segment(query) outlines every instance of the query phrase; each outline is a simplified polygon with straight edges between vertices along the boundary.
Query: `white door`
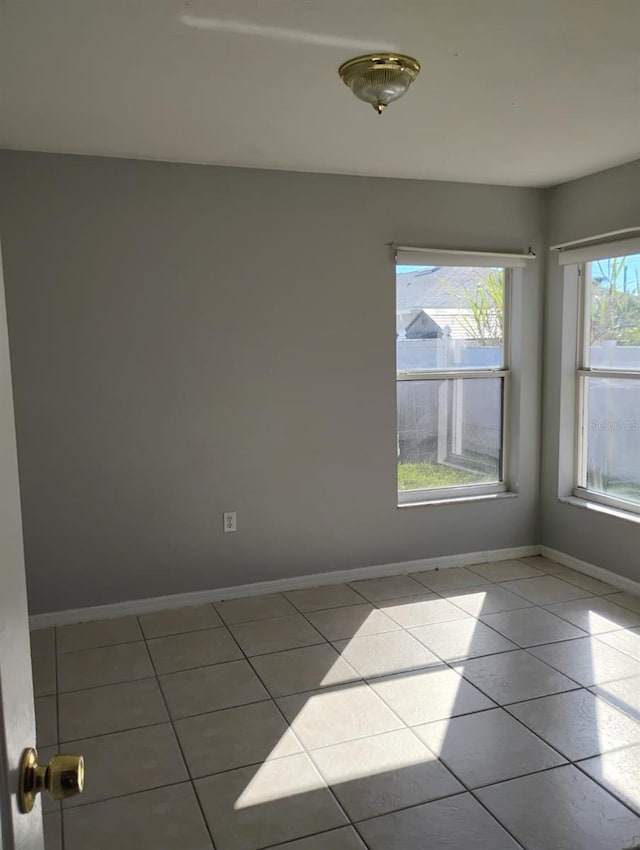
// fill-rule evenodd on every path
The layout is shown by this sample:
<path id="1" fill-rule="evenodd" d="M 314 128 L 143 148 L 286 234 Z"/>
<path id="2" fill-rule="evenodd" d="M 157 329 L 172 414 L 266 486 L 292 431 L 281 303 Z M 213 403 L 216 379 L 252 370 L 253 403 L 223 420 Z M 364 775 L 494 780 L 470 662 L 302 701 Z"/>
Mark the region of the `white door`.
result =
<path id="1" fill-rule="evenodd" d="M 22 814 L 18 807 L 19 770 L 22 753 L 27 748 L 35 746 L 36 739 L 23 549 L 16 446 L 2 263 L 0 255 L 0 850 L 43 850 L 41 805 L 39 801 L 30 814 Z"/>

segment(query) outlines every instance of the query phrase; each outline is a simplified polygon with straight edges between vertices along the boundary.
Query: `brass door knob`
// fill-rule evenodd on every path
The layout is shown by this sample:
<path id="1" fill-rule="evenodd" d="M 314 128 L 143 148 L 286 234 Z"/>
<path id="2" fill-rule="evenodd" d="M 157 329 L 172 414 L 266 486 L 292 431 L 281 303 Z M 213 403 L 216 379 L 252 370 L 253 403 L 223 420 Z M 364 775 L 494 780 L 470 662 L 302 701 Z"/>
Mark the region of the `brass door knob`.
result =
<path id="1" fill-rule="evenodd" d="M 84 759 L 82 755 L 64 754 L 58 754 L 53 756 L 47 765 L 37 765 L 37 750 L 30 748 L 24 751 L 21 764 L 19 797 L 20 809 L 23 813 L 28 813 L 33 809 L 38 794 L 45 789 L 54 800 L 61 800 L 82 793 L 84 785 Z"/>

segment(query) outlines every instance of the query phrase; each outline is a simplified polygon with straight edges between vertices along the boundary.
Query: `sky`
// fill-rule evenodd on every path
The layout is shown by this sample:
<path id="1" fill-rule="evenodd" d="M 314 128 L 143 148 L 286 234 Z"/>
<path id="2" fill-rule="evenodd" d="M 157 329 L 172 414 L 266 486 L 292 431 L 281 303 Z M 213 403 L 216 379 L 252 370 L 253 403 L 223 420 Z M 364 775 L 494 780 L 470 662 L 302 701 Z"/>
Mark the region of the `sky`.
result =
<path id="1" fill-rule="evenodd" d="M 409 273 L 417 271 L 425 267 L 421 266 L 399 265 L 396 268 L 397 272 L 402 274 L 405 273 Z"/>
<path id="2" fill-rule="evenodd" d="M 632 283 L 640 281 L 640 253 L 626 258 L 627 281 Z M 593 261 L 591 270 L 594 277 L 608 277 L 610 261 L 606 260 Z M 615 288 L 622 288 L 620 286 Z"/>

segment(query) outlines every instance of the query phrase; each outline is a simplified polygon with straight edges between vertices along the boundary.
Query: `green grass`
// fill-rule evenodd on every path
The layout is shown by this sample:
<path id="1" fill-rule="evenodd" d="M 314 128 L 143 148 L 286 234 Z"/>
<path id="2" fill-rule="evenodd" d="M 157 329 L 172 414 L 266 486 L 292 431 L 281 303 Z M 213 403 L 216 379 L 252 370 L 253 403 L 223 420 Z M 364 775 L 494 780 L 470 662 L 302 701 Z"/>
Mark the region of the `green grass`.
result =
<path id="1" fill-rule="evenodd" d="M 407 490 L 446 487 L 481 482 L 487 480 L 487 476 L 480 473 L 468 472 L 444 465 L 424 462 L 420 463 L 398 463 L 398 486 L 400 490 Z"/>

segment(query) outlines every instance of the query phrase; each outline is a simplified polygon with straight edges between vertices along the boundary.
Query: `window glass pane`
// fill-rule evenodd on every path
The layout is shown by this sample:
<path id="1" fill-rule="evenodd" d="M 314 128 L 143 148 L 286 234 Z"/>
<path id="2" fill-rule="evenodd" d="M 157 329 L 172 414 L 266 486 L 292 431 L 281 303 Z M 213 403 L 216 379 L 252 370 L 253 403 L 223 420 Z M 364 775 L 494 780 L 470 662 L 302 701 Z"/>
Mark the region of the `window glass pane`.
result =
<path id="1" fill-rule="evenodd" d="M 586 488 L 640 504 L 640 381 L 635 379 L 585 378 Z"/>
<path id="2" fill-rule="evenodd" d="M 590 290 L 590 367 L 597 368 L 640 370 L 640 254 L 591 262 L 587 264 L 587 285 Z"/>
<path id="3" fill-rule="evenodd" d="M 402 491 L 457 486 L 466 484 L 499 482 L 501 478 L 501 451 L 503 378 L 458 378 L 443 380 L 399 381 L 397 385 L 398 401 L 398 489 Z"/>
<path id="4" fill-rule="evenodd" d="M 420 266 L 397 266 L 396 281 L 396 321 L 397 369 L 402 372 L 419 370 L 469 368 L 500 368 L 503 364 L 504 269 L 492 268 Z"/>

